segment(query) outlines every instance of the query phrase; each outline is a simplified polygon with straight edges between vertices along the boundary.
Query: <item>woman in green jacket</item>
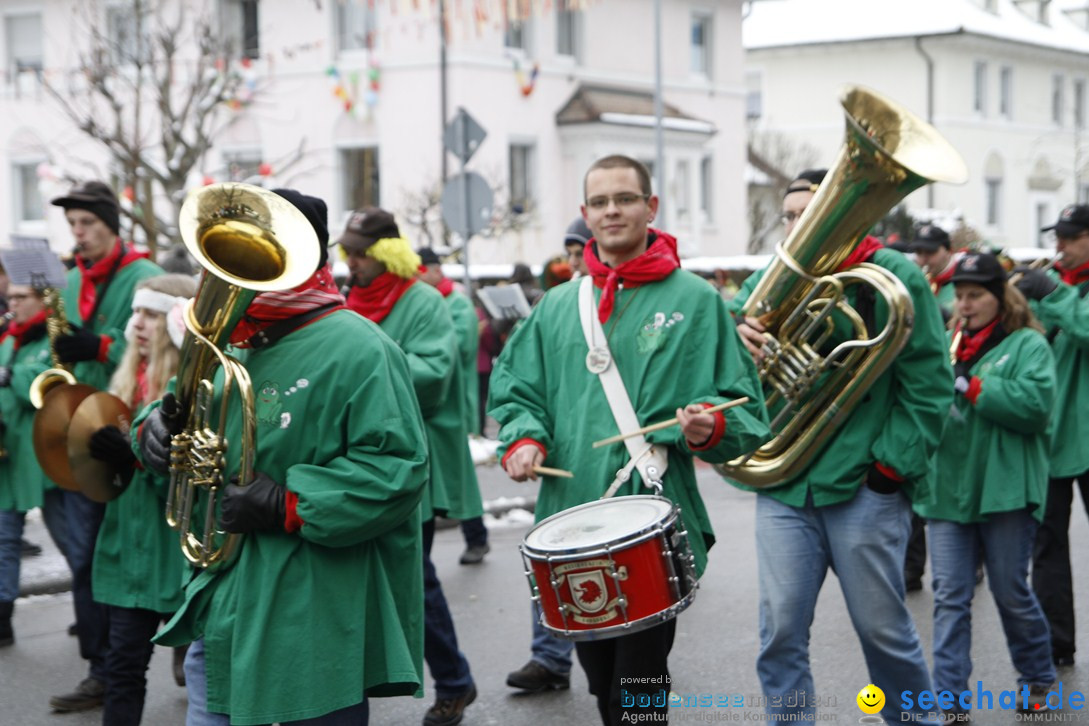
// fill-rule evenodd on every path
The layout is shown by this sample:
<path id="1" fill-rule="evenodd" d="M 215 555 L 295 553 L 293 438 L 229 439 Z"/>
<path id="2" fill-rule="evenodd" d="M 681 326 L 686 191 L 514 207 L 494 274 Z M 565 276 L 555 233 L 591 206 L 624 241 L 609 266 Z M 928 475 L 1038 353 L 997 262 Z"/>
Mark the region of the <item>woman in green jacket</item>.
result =
<path id="1" fill-rule="evenodd" d="M 952 277 L 956 299 L 951 355 L 955 356 L 956 395 L 937 455 L 935 481 L 928 498 L 916 503 L 916 511 L 928 520 L 934 595 L 934 691 L 951 691 L 955 700 L 948 712 L 966 715 L 971 706 L 970 677 L 971 609 L 977 564 L 982 560 L 1002 623 L 1012 661 L 1019 674 L 1019 687 L 1028 685 L 1031 698 L 1018 706 L 1030 711 L 1044 699 L 1056 675 L 1051 660 L 1048 624 L 1028 581 L 1028 567 L 1038 524 L 1045 510 L 1048 469 L 1048 422 L 1054 402 L 1055 366 L 1051 351 L 1023 296 L 1007 283 L 1005 271 L 993 255 L 972 253 L 961 258 Z"/>

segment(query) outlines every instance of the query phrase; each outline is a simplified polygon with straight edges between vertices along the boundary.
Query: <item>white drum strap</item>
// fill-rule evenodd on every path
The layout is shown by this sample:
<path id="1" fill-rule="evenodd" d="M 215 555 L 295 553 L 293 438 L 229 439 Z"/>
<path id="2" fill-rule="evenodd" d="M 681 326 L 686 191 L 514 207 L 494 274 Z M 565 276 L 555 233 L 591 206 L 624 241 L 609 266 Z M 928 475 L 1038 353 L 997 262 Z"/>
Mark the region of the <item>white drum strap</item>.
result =
<path id="1" fill-rule="evenodd" d="M 590 275 L 581 280 L 579 292 L 579 305 L 580 319 L 588 350 L 605 349 L 609 364 L 597 375 L 620 433 L 637 430 L 640 424 L 617 367 L 608 348 L 608 341 L 598 318 L 593 293 L 593 281 Z M 651 488 L 660 484 L 668 466 L 668 454 L 665 446 L 650 445 L 642 435 L 627 438 L 624 442 L 631 459 L 618 473 L 602 498 L 610 498 L 630 478 L 632 468 L 638 470 L 646 487 Z"/>

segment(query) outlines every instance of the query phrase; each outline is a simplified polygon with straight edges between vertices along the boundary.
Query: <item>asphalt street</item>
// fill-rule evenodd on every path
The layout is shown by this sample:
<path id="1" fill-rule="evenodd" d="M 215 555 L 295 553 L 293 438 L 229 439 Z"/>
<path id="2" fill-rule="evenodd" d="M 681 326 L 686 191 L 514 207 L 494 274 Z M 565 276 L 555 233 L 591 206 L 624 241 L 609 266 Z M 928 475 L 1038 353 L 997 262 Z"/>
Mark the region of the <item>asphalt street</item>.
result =
<path id="1" fill-rule="evenodd" d="M 526 512 L 516 509 L 490 522 L 491 552 L 480 566 L 460 566 L 457 561 L 464 545 L 457 528 L 439 530 L 432 554 L 457 626 L 461 646 L 471 665 L 480 696 L 466 712 L 465 725 L 542 726 L 598 723 L 596 710 L 579 667 L 574 668 L 571 691 L 521 696 L 505 685 L 505 675 L 528 660 L 530 633 L 528 591 L 517 547 L 531 525 Z M 756 569 L 753 530 L 755 496 L 725 485 L 710 468 L 699 468 L 700 483 L 718 538 L 694 605 L 679 617 L 676 642 L 671 658 L 672 691 L 683 696 L 704 694 L 714 702 L 745 703 L 741 706 L 677 706 L 671 709 L 671 723 L 719 723 L 761 720 L 760 691 L 754 667 L 758 644 Z M 16 645 L 0 650 L 0 726 L 79 726 L 101 723 L 101 712 L 60 715 L 49 712 L 48 696 L 73 688 L 86 673 L 74 640 L 65 633 L 73 618 L 70 595 L 63 592 L 20 598 L 15 611 Z M 868 682 L 867 672 L 834 575 L 829 573 L 818 604 L 811 640 L 812 664 L 824 720 L 857 724 L 863 718 L 855 696 Z M 991 596 L 983 584 L 974 603 L 973 677 L 996 695 L 1017 685 Z M 151 665 L 144 724 L 184 724 L 186 693 L 172 682 L 169 649 L 158 648 Z M 25 561 L 23 585 L 33 591 L 63 589 L 63 576 L 57 577 L 56 555 L 37 517 L 29 522 L 28 537 L 48 549 L 41 557 Z M 434 697 L 428 681 L 424 698 L 372 699 L 372 724 L 418 725 Z M 485 499 L 501 510 L 535 495 L 534 485 L 511 483 L 496 466 L 478 468 Z M 1077 667 L 1059 671 L 1066 693 L 1076 690 L 1089 696 L 1089 621 L 1082 618 Z M 929 659 L 932 603 L 929 586 L 907 597 Z M 1089 526 L 1078 505 L 1071 530 L 1073 552 L 1089 553 Z M 1020 721 L 1012 711 L 973 710 L 974 724 L 1006 726 Z M 1074 559 L 1078 603 L 1089 603 L 1089 563 L 1083 555 Z M 1089 705 L 1084 712 L 1049 713 L 1050 721 L 1089 721 Z"/>

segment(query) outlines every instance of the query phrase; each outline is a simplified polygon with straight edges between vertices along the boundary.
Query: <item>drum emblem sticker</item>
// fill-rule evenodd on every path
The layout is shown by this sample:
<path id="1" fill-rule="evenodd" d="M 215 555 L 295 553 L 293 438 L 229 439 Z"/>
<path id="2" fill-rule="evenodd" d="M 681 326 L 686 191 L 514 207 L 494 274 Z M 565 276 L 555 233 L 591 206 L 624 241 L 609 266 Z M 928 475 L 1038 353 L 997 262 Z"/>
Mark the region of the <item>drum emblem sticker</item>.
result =
<path id="1" fill-rule="evenodd" d="M 627 572 L 625 567 L 616 568 L 615 563 L 607 559 L 592 559 L 559 565 L 554 569 L 557 587 L 566 587 L 571 598 L 562 597 L 564 609 L 571 613 L 571 617 L 575 622 L 586 625 L 595 625 L 608 622 L 619 617 L 620 592 L 610 599 L 609 581 L 614 579 L 627 580 Z"/>
<path id="2" fill-rule="evenodd" d="M 567 580 L 576 606 L 585 613 L 595 613 L 604 608 L 607 603 L 607 595 L 604 574 L 600 569 L 588 572 L 571 574 Z"/>

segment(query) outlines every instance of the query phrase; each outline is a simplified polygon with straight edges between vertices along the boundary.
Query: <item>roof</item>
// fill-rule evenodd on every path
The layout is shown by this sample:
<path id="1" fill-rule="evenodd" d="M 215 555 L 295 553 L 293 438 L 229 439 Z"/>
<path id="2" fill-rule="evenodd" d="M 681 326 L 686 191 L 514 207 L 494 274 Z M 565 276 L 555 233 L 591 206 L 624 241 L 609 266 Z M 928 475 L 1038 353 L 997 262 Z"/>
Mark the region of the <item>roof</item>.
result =
<path id="1" fill-rule="evenodd" d="M 653 126 L 655 114 L 653 92 L 603 86 L 581 85 L 556 115 L 557 126 L 591 123 L 603 123 L 633 126 Z M 675 106 L 663 101 L 663 127 L 676 130 L 714 133 L 714 124 L 685 114 Z"/>
<path id="2" fill-rule="evenodd" d="M 743 44 L 749 50 L 786 46 L 821 44 L 966 33 L 1082 54 L 1089 55 L 1089 31 L 1084 26 L 1087 0 L 1053 0 L 1049 10 L 1049 25 L 1042 24 L 1029 15 L 1038 7 L 1034 0 L 995 0 L 996 10 L 993 14 L 971 0 L 760 0 L 752 3 L 752 10 L 743 22 Z"/>

